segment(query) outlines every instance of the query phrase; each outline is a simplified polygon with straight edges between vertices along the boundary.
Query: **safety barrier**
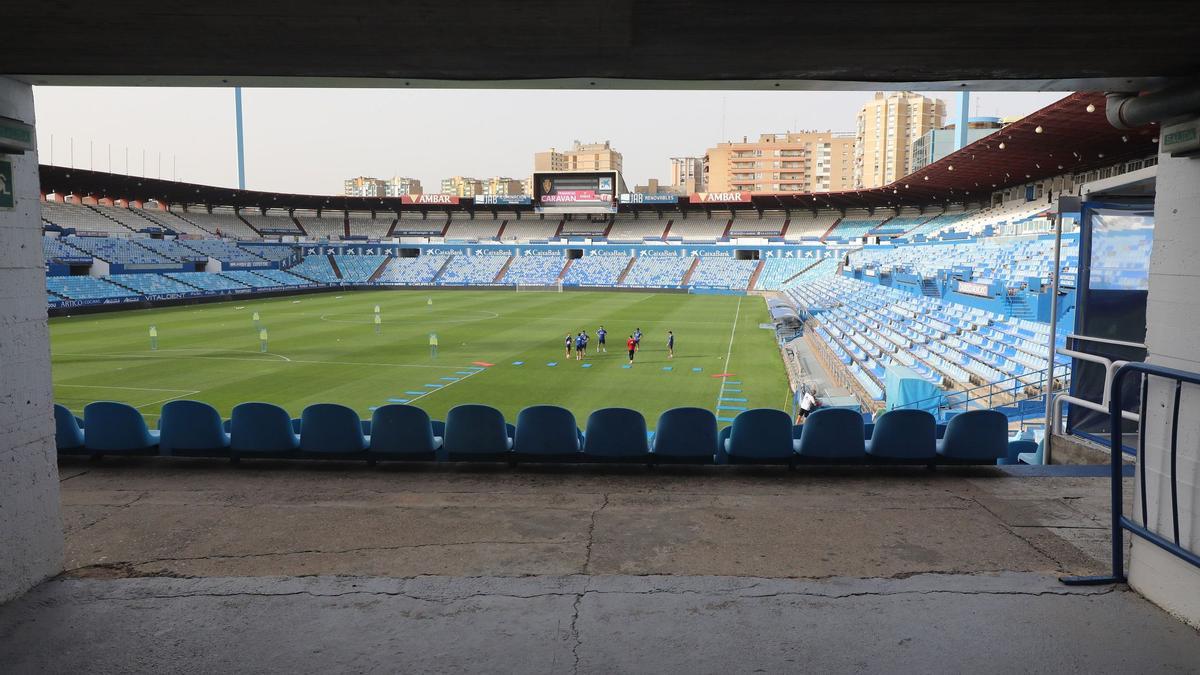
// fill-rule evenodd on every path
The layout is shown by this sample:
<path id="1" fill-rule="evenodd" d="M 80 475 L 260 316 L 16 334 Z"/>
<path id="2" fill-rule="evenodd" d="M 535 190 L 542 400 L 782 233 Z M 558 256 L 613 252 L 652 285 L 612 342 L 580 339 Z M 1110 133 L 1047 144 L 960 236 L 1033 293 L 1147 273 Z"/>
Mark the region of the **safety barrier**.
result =
<path id="1" fill-rule="evenodd" d="M 1178 447 L 1179 415 L 1183 383 L 1200 385 L 1200 374 L 1143 363 L 1128 363 L 1117 369 L 1109 384 L 1109 412 L 1112 429 L 1119 430 L 1124 418 L 1122 384 L 1125 378 L 1134 372 L 1142 375 L 1139 419 L 1145 419 L 1148 384 L 1150 377 L 1163 378 L 1175 382 L 1170 441 L 1170 467 L 1172 534 L 1169 538 L 1149 529 L 1145 464 L 1145 426 L 1140 427 L 1135 457 L 1138 464 L 1141 522 L 1136 522 L 1123 514 L 1123 457 L 1120 433 L 1112 433 L 1110 442 L 1111 472 L 1111 531 L 1112 539 L 1111 574 L 1098 576 L 1071 576 L 1059 578 L 1066 585 L 1096 585 L 1125 582 L 1127 577 L 1124 568 L 1124 531 L 1141 538 L 1196 567 L 1200 567 L 1200 554 L 1184 547 L 1180 540 L 1178 484 Z"/>

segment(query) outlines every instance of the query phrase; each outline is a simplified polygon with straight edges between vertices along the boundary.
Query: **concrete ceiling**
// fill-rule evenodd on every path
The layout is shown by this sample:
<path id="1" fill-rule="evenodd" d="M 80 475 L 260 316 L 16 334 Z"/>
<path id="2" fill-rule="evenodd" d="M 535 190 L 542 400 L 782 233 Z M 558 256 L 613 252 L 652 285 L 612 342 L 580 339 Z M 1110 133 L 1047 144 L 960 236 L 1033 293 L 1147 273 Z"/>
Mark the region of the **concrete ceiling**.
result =
<path id="1" fill-rule="evenodd" d="M 822 89 L 911 84 L 930 89 L 1139 90 L 1200 72 L 1200 2 L 1148 0 L 1110 12 L 1103 1 L 860 0 L 731 2 L 683 0 L 543 0 L 291 1 L 221 0 L 182 3 L 151 0 L 15 0 L 1 12 L 0 71 L 37 84 L 409 86 Z"/>

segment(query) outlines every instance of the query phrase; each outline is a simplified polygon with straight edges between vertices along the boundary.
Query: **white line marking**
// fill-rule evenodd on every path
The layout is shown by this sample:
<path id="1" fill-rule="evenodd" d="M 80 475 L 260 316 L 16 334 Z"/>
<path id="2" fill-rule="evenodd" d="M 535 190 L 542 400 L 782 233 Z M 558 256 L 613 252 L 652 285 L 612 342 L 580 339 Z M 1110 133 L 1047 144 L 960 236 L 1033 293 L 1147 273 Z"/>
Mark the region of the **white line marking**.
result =
<path id="1" fill-rule="evenodd" d="M 165 392 L 197 393 L 189 390 L 160 388 L 129 387 L 125 386 L 101 385 L 67 384 L 61 383 L 55 383 L 54 386 L 59 387 L 103 388 L 106 389 L 114 389 L 140 391 Z"/>
<path id="2" fill-rule="evenodd" d="M 140 409 L 146 407 L 171 401 L 173 400 L 200 393 L 199 391 L 190 391 L 173 396 L 137 406 L 133 406 L 137 409 Z"/>
<path id="3" fill-rule="evenodd" d="M 127 358 L 160 359 L 166 358 L 178 359 L 224 360 L 235 361 L 263 362 L 268 360 L 259 358 L 250 358 L 186 355 L 157 355 L 133 353 L 58 353 L 53 356 L 76 357 L 86 357 L 117 356 Z M 420 364 L 327 361 L 299 360 L 282 357 L 290 363 L 357 366 L 408 367 L 462 370 L 463 366 L 447 366 Z M 274 356 L 280 355 L 270 354 Z"/>
<path id="4" fill-rule="evenodd" d="M 736 333 L 740 311 L 740 307 L 743 296 L 739 296 L 738 302 L 735 311 L 735 315 L 729 343 L 723 369 L 724 374 L 729 372 L 729 362 Z M 722 377 L 716 405 L 720 407 L 726 385 L 727 377 Z M 714 408 L 714 412 L 719 412 Z"/>

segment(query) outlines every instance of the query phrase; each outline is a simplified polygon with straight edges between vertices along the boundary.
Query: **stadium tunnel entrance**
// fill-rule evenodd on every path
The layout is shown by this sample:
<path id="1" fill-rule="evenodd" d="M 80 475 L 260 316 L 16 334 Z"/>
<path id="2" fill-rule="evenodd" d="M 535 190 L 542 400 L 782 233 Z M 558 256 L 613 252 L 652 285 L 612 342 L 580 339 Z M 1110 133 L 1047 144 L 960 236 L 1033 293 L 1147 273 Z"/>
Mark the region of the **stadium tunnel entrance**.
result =
<path id="1" fill-rule="evenodd" d="M 63 531 L 51 409 L 52 398 L 44 297 L 44 265 L 40 256 L 39 181 L 37 153 L 33 143 L 36 123 L 31 82 L 38 76 L 0 77 L 0 167 L 5 178 L 0 205 L 0 355 L 4 375 L 0 379 L 0 427 L 6 471 L 0 477 L 0 521 L 1 561 L 0 601 L 8 600 L 63 569 Z M 1196 136 L 1195 120 L 1200 111 L 1190 90 L 1185 108 L 1157 108 L 1156 123 L 1170 123 L 1173 131 L 1160 137 L 1155 208 L 1156 239 L 1161 243 L 1151 261 L 1147 293 L 1146 344 L 1149 363 L 1195 372 L 1200 369 L 1200 343 L 1193 318 L 1200 314 L 1200 274 L 1194 262 L 1200 244 L 1200 162 L 1193 147 L 1183 147 Z M 1152 380 L 1145 390 L 1140 442 L 1144 453 L 1139 469 L 1139 519 L 1151 529 L 1174 533 L 1175 545 L 1197 552 L 1200 546 L 1200 483 L 1194 472 L 1176 468 L 1200 465 L 1200 426 L 1180 423 L 1180 418 L 1200 412 L 1200 392 L 1194 387 Z M 1200 570 L 1170 553 L 1161 543 L 1135 538 L 1129 564 L 1129 582 L 1149 598 L 1194 624 L 1200 624 Z M 111 73 L 130 75 L 119 65 L 106 66 L 107 56 L 93 73 L 61 76 L 74 83 L 98 82 Z M 1105 84 L 1114 89 L 1157 89 L 1157 81 L 1151 77 L 1133 85 L 1111 76 L 1089 81 L 1093 87 Z M 1171 69 L 1170 76 L 1194 72 L 1195 63 L 1166 65 L 1140 56 L 1139 67 L 1152 76 L 1156 68 Z M 22 61 L 9 61 L 9 68 L 37 73 L 37 58 L 59 58 L 31 46 Z M 186 70 L 176 63 L 174 72 L 156 73 L 157 83 L 185 82 L 175 74 Z M 1100 57 L 1119 60 L 1109 66 L 1122 66 L 1120 50 L 1104 50 Z M 223 83 L 271 81 L 247 77 L 219 79 Z M 1078 73 L 1090 70 L 1087 62 L 1067 61 Z M 738 250 L 737 260 L 753 260 L 757 252 Z M 1038 65 L 1029 63 L 1019 75 L 1034 76 Z M 264 69 L 265 77 L 285 76 L 278 68 Z M 662 81 L 671 81 L 671 71 L 658 71 Z M 415 249 L 401 249 L 404 258 L 419 254 Z M 1094 54 L 1093 50 L 1079 48 L 1074 56 Z M 210 74 L 204 81 L 216 83 L 221 76 Z M 926 70 L 905 70 L 911 77 Z M 1182 45 L 1179 53 L 1196 53 Z M 72 64 L 78 73 L 88 67 Z M 1173 24 L 1194 25 L 1183 19 Z"/>

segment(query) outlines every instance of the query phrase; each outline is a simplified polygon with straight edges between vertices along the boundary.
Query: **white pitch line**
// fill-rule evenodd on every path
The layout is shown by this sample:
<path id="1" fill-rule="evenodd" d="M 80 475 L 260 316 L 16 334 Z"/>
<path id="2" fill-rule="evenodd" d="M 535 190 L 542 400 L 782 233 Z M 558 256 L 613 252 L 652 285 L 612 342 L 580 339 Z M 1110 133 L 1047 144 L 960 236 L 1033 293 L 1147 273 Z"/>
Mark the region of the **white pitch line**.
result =
<path id="1" fill-rule="evenodd" d="M 125 386 L 75 384 L 55 383 L 54 386 L 59 387 L 103 388 L 106 389 L 114 389 L 138 391 L 168 392 L 197 393 L 189 390 L 160 388 L 129 387 Z"/>
<path id="2" fill-rule="evenodd" d="M 59 353 L 54 356 L 88 357 L 93 356 L 117 356 L 127 358 L 160 359 L 166 358 L 178 359 L 223 360 L 257 362 L 270 362 L 266 359 L 191 355 L 158 355 L 131 353 Z M 404 367 L 430 368 L 437 369 L 462 369 L 464 366 L 390 363 L 300 360 L 283 357 L 288 363 L 333 365 L 361 366 Z M 274 356 L 282 356 L 277 354 L 270 354 Z"/>
<path id="3" fill-rule="evenodd" d="M 729 373 L 729 362 L 736 333 L 740 311 L 740 307 L 743 296 L 739 296 L 738 302 L 735 311 L 735 315 L 729 343 L 723 369 L 725 373 Z M 716 406 L 720 406 L 726 384 L 727 377 L 722 377 L 719 391 Z M 715 408 L 713 412 L 719 412 Z"/>
<path id="4" fill-rule="evenodd" d="M 139 409 L 146 407 L 171 401 L 173 400 L 200 393 L 198 390 L 196 391 L 191 391 L 180 394 L 141 405 L 134 406 L 134 408 Z"/>

